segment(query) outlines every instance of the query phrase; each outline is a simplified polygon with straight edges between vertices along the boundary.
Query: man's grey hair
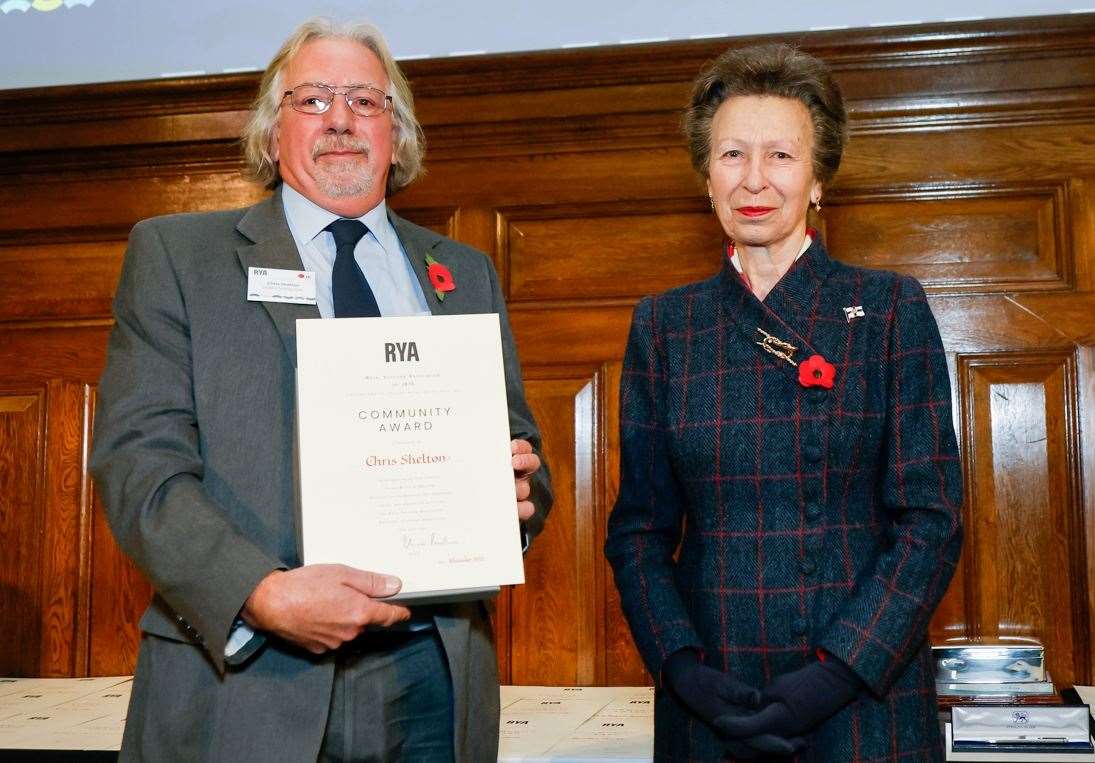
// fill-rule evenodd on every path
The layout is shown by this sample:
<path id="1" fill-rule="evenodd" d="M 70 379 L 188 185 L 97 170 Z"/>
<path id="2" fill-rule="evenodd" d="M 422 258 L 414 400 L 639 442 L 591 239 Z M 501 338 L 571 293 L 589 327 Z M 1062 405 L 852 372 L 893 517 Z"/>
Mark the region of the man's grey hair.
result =
<path id="1" fill-rule="evenodd" d="M 380 61 L 388 77 L 395 130 L 395 160 L 387 179 L 387 194 L 390 195 L 407 186 L 423 173 L 422 161 L 425 145 L 424 135 L 414 112 L 413 98 L 408 82 L 390 52 L 381 32 L 371 24 L 360 22 L 340 24 L 324 18 L 316 18 L 305 22 L 288 38 L 271 61 L 262 78 L 259 92 L 252 106 L 251 115 L 241 137 L 249 176 L 269 189 L 274 188 L 281 180 L 278 164 L 272 156 L 272 141 L 286 84 L 282 75 L 290 60 L 309 42 L 326 39 L 340 39 L 358 42 L 373 52 Z"/>

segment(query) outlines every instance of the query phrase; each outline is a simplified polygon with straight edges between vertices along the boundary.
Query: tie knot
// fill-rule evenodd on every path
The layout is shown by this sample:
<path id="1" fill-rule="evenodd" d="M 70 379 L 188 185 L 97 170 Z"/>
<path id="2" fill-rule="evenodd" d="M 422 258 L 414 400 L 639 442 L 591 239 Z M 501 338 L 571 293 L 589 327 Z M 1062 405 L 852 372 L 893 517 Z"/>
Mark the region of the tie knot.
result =
<path id="1" fill-rule="evenodd" d="M 359 220 L 353 219 L 338 219 L 324 228 L 333 234 L 337 250 L 347 247 L 353 248 L 368 230 L 367 226 Z"/>

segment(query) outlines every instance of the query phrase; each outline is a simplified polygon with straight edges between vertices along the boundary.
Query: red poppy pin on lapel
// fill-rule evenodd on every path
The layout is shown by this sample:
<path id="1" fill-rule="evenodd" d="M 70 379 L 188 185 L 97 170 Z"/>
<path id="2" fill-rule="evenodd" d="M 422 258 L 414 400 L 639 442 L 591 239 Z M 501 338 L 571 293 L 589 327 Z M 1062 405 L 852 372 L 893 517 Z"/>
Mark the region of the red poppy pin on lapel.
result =
<path id="1" fill-rule="evenodd" d="M 424 259 L 427 265 L 427 273 L 436 296 L 439 301 L 444 301 L 446 293 L 453 291 L 456 287 L 451 273 L 448 268 L 427 254 Z"/>
<path id="2" fill-rule="evenodd" d="M 833 387 L 835 376 L 835 369 L 833 365 L 825 360 L 823 356 L 816 354 L 811 356 L 798 365 L 799 377 L 799 383 L 805 387 L 821 387 L 829 390 Z"/>

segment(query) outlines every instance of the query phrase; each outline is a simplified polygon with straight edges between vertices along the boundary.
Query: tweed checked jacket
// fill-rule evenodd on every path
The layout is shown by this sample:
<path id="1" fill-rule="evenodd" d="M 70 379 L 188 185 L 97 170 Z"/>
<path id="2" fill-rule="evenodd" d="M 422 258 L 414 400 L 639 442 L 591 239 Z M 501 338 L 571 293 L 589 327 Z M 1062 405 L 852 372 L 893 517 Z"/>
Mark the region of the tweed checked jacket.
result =
<path id="1" fill-rule="evenodd" d="M 712 730 L 689 715 L 659 683 L 664 659 L 685 646 L 699 650 L 705 662 L 761 689 L 775 677 L 806 665 L 820 647 L 847 663 L 866 685 L 861 697 L 813 731 L 801 761 L 942 760 L 927 625 L 953 573 L 960 552 L 962 483 L 952 419 L 948 371 L 938 329 L 918 281 L 892 273 L 852 267 L 833 261 L 816 239 L 762 303 L 748 289 L 726 260 L 719 276 L 641 301 L 635 311 L 624 363 L 621 390 L 621 472 L 619 498 L 610 517 L 606 549 L 635 642 L 659 688 L 654 726 L 657 760 L 725 760 L 722 746 Z M 796 367 L 758 347 L 759 328 L 795 346 L 798 362 L 818 352 L 836 367 L 833 389 L 800 386 Z M 862 317 L 848 318 L 843 308 L 862 306 Z"/>

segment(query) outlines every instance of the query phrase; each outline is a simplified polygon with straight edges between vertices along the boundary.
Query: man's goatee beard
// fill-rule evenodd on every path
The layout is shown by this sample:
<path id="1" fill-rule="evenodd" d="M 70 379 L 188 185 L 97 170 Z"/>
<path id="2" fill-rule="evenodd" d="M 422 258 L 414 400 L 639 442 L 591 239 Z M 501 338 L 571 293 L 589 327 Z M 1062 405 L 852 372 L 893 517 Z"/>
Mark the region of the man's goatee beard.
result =
<path id="1" fill-rule="evenodd" d="M 317 167 L 316 184 L 322 192 L 332 198 L 345 198 L 366 195 L 372 191 L 374 183 L 372 177 L 365 168 L 333 172 L 319 164 L 319 159 L 322 154 L 338 151 L 354 151 L 360 153 L 363 159 L 368 160 L 370 153 L 369 145 L 362 141 L 334 136 L 327 136 L 319 140 L 313 148 L 312 155 Z"/>

